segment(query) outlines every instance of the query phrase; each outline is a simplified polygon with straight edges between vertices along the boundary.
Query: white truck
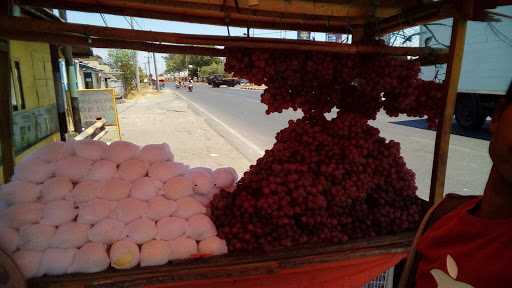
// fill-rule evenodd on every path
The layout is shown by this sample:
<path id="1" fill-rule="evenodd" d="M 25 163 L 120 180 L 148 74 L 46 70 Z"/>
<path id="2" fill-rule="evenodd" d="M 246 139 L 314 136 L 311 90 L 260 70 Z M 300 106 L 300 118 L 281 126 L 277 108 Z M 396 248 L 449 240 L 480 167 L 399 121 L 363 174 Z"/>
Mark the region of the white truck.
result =
<path id="1" fill-rule="evenodd" d="M 488 116 L 491 116 L 499 99 L 505 95 L 512 80 L 512 19 L 508 17 L 512 14 L 512 4 L 491 11 L 496 12 L 493 16 L 502 21 L 498 22 L 469 22 L 467 28 L 463 60 L 455 111 L 455 119 L 462 128 L 469 129 L 480 129 Z M 452 19 L 447 19 L 442 21 L 432 23 L 420 27 L 420 45 L 434 47 L 448 47 L 450 42 L 451 27 Z M 422 66 L 422 78 L 426 80 L 438 79 L 442 80 L 445 75 L 446 65 Z"/>

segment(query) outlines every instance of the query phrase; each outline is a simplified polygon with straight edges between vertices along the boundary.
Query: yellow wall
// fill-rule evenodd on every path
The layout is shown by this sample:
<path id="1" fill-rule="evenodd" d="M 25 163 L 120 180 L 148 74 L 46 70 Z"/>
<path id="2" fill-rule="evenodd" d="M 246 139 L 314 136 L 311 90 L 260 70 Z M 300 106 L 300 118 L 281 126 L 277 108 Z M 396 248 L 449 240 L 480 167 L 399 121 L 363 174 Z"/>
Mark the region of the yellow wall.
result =
<path id="1" fill-rule="evenodd" d="M 50 48 L 49 44 L 32 42 L 16 41 L 10 40 L 10 47 L 11 69 L 15 69 L 15 62 L 19 62 L 24 97 L 26 106 L 23 111 L 29 111 L 33 109 L 48 106 L 56 103 L 53 73 L 51 63 Z M 16 163 L 31 153 L 46 144 L 60 140 L 60 136 L 57 132 L 32 145 L 20 154 L 16 156 Z M 0 183 L 3 183 L 2 167 L 0 162 Z M 21 103 L 21 95 L 16 95 L 18 104 Z M 13 79 L 15 87 L 17 84 L 17 79 Z M 21 113 L 22 111 L 18 111 L 17 113 Z"/>
<path id="2" fill-rule="evenodd" d="M 20 64 L 20 68 L 26 107 L 27 110 L 34 108 L 51 104 L 56 103 L 55 95 L 53 75 L 51 63 L 49 44 L 44 43 L 17 41 L 10 41 L 11 67 L 15 68 L 14 63 L 17 60 Z"/>

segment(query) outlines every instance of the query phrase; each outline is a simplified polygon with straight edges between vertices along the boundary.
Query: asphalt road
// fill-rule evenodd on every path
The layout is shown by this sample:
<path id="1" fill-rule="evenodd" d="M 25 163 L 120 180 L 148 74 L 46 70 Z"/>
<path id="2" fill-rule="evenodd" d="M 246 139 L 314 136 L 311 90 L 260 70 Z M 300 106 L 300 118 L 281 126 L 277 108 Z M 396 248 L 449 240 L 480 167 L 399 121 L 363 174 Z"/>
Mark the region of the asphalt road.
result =
<path id="1" fill-rule="evenodd" d="M 193 92 L 189 92 L 182 88 L 176 89 L 171 85 L 171 89 L 178 92 L 203 108 L 253 143 L 262 150 L 268 149 L 274 144 L 274 135 L 280 130 L 284 128 L 288 125 L 288 120 L 302 117 L 302 113 L 298 112 L 289 111 L 279 114 L 274 113 L 270 115 L 265 114 L 265 105 L 260 103 L 260 97 L 261 91 L 253 90 L 244 90 L 236 87 L 232 88 L 223 86 L 219 88 L 211 88 L 210 86 L 200 83 L 195 83 Z"/>
<path id="2" fill-rule="evenodd" d="M 204 84 L 195 83 L 193 92 L 189 92 L 184 89 L 175 89 L 173 85 L 169 87 L 171 91 L 176 92 L 200 107 L 224 126 L 231 128 L 236 133 L 236 137 L 242 137 L 245 142 L 263 151 L 273 146 L 275 133 L 286 127 L 289 119 L 296 119 L 303 115 L 299 112 L 288 111 L 278 114 L 265 115 L 265 105 L 260 103 L 259 98 L 261 91 L 243 90 L 236 87 L 232 88 L 225 87 L 217 88 L 212 88 Z M 424 198 L 428 197 L 435 137 L 435 132 L 424 128 L 424 120 L 405 117 L 392 118 L 380 112 L 377 120 L 370 123 L 380 129 L 383 137 L 397 141 L 401 143 L 402 154 L 407 164 L 416 174 L 416 181 L 418 188 L 418 195 Z M 468 195 L 482 193 L 491 165 L 487 152 L 489 135 L 486 130 L 476 133 L 469 133 L 470 137 L 452 134 L 445 191 Z M 461 131 L 458 127 L 454 126 L 454 130 Z"/>

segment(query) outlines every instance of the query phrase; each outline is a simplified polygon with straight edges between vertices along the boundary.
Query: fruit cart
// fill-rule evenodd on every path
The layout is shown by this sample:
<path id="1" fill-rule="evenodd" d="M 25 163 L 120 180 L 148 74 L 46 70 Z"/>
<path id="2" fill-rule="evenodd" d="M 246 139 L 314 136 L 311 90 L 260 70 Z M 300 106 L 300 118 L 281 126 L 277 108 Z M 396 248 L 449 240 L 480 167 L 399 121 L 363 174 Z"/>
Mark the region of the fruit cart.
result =
<path id="1" fill-rule="evenodd" d="M 325 247 L 308 247 L 264 255 L 247 255 L 225 256 L 186 260 L 167 265 L 150 268 L 136 268 L 124 271 L 112 269 L 104 272 L 89 274 L 74 274 L 63 276 L 34 278 L 27 283 L 29 287 L 163 287 L 277 287 L 308 287 L 314 284 L 323 287 L 339 287 L 339 283 L 345 283 L 346 287 L 361 287 L 353 284 L 365 283 L 379 275 L 384 267 L 391 267 L 405 256 L 413 233 L 383 237 L 340 245 Z"/>
<path id="2" fill-rule="evenodd" d="M 461 65 L 467 20 L 486 20 L 486 10 L 511 1 L 446 1 L 427 1 L 423 4 L 413 1 L 361 1 L 317 1 L 301 0 L 285 1 L 243 0 L 223 1 L 158 1 L 129 0 L 109 1 L 83 0 L 15 0 L 4 3 L 0 20 L 0 37 L 15 40 L 47 42 L 55 44 L 107 48 L 123 48 L 161 53 L 180 53 L 215 56 L 226 56 L 225 50 L 218 47 L 255 48 L 347 54 L 373 54 L 418 57 L 426 63 L 448 63 L 444 92 L 445 98 L 442 117 L 438 124 L 429 202 L 436 203 L 443 198 L 451 124 Z M 359 287 L 396 264 L 406 256 L 415 232 L 406 233 L 351 241 L 345 244 L 321 247 L 302 247 L 270 253 L 237 254 L 206 258 L 197 258 L 150 268 L 135 268 L 128 270 L 109 270 L 98 273 L 35 278 L 27 282 L 32 287 L 211 287 L 309 287 L 315 285 L 322 287 Z M 279 29 L 351 34 L 354 43 L 347 44 L 307 41 L 245 37 L 194 35 L 145 31 L 58 22 L 12 16 L 13 6 L 20 7 L 39 7 L 94 12 L 226 26 L 228 33 L 231 26 L 267 29 Z M 448 17 L 454 17 L 450 49 L 376 46 L 365 43 L 384 34 Z M 0 96 L 0 130 L 4 175 L 12 175 L 14 160 L 12 153 L 12 135 L 10 127 L 10 95 L 5 88 Z M 14 267 L 5 264 L 1 277 L 6 283 L 17 279 Z M 8 50 L 3 49 L 1 54 L 3 71 L 8 67 Z M 11 84 L 7 73 L 1 73 L 4 88 Z"/>

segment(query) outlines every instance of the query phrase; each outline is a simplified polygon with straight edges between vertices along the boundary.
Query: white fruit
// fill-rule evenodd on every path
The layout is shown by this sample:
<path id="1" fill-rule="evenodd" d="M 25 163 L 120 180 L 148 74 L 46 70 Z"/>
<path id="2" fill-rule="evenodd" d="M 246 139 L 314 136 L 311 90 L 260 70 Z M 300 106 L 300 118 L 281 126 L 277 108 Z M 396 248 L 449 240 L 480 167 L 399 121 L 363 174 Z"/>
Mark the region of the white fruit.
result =
<path id="1" fill-rule="evenodd" d="M 198 253 L 198 250 L 196 241 L 190 238 L 186 237 L 180 237 L 170 242 L 170 247 L 169 260 L 187 259 Z"/>
<path id="2" fill-rule="evenodd" d="M 158 233 L 157 231 L 156 239 L 163 240 L 173 240 L 181 236 L 185 235 L 188 228 L 188 224 L 187 221 L 181 218 L 173 217 L 165 217 L 157 222 L 157 227 Z"/>
<path id="3" fill-rule="evenodd" d="M 193 183 L 191 179 L 183 176 L 178 176 L 170 179 L 166 182 L 163 188 L 163 192 L 165 197 L 172 200 L 177 200 L 189 196 L 193 194 Z"/>
<path id="4" fill-rule="evenodd" d="M 54 226 L 42 224 L 32 224 L 24 226 L 20 229 L 19 236 L 19 245 L 22 250 L 29 250 L 42 251 L 48 248 L 51 240 L 55 234 L 56 230 Z"/>
<path id="5" fill-rule="evenodd" d="M 106 245 L 100 243 L 92 242 L 88 242 L 77 251 L 73 261 L 67 272 L 70 273 L 93 273 L 102 271 L 108 268 L 110 261 L 108 254 L 106 252 Z"/>
<path id="6" fill-rule="evenodd" d="M 129 269 L 135 267 L 139 263 L 140 259 L 140 255 L 139 248 L 134 242 L 126 240 L 122 240 L 113 244 L 110 249 L 110 258 L 111 266 L 117 269 Z"/>
<path id="7" fill-rule="evenodd" d="M 141 252 L 140 261 L 141 267 L 150 266 L 162 265 L 167 263 L 169 259 L 170 249 L 169 242 L 160 240 L 153 240 L 144 244 L 141 248 Z"/>
<path id="8" fill-rule="evenodd" d="M 157 233 L 157 229 L 154 221 L 152 221 L 146 218 L 142 218 L 132 221 L 134 222 L 129 223 L 126 227 L 127 238 L 137 244 L 142 244 L 154 238 Z"/>
<path id="9" fill-rule="evenodd" d="M 90 241 L 97 242 L 105 244 L 111 244 L 119 240 L 123 239 L 126 235 L 125 225 L 121 222 L 116 220 L 107 218 L 107 219 L 102 220 L 93 226 L 88 232 L 88 238 Z"/>

